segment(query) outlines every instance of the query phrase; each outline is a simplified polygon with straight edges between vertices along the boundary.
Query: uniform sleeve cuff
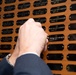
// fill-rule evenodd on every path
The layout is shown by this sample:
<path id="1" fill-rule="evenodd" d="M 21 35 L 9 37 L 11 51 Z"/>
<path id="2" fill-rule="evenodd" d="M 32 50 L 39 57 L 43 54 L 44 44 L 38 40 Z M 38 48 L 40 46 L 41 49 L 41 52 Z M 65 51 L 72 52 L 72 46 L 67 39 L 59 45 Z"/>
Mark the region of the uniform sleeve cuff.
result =
<path id="1" fill-rule="evenodd" d="M 38 56 L 39 57 L 41 56 L 39 55 L 35 52 L 27 52 L 25 53 L 24 53 L 20 56 L 27 54 L 34 54 Z"/>

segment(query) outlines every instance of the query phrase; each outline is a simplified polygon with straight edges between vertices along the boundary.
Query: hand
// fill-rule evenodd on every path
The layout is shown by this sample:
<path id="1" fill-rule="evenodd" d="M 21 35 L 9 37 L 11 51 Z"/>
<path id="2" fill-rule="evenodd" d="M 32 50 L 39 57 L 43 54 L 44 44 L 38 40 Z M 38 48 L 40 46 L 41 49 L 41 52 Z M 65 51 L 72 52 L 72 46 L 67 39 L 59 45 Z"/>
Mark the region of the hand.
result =
<path id="1" fill-rule="evenodd" d="M 37 54 L 39 57 L 41 53 L 45 46 L 47 42 L 46 37 L 47 39 L 47 32 L 46 34 L 42 28 L 41 24 L 38 22 L 36 22 L 32 19 L 30 19 L 22 25 L 19 30 L 18 40 L 17 41 L 16 46 L 14 51 L 9 59 L 10 64 L 14 66 L 15 63 L 17 58 L 18 57 L 28 52 L 32 52 Z"/>
<path id="2" fill-rule="evenodd" d="M 19 50 L 20 48 L 19 56 L 20 56 L 28 52 L 33 52 L 39 55 L 39 57 L 45 45 L 47 37 L 47 33 L 45 33 L 45 32 L 42 28 L 41 24 L 39 22 L 35 22 L 33 19 L 29 19 L 28 21 L 23 24 L 20 28 L 19 32 L 19 36 L 17 37 L 19 37 L 18 42 L 19 40 Z"/>

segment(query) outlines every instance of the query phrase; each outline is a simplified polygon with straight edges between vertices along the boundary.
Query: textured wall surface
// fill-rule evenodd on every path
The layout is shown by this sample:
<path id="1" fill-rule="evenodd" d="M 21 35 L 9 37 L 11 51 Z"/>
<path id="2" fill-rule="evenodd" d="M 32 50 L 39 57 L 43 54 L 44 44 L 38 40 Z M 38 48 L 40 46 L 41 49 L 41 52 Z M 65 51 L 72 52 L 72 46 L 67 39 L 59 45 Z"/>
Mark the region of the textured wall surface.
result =
<path id="1" fill-rule="evenodd" d="M 49 41 L 48 46 L 46 51 L 45 53 L 44 51 L 42 56 L 44 61 L 45 61 L 52 71 L 54 75 L 76 75 L 76 0 L 0 0 L 0 60 L 4 57 L 9 53 L 12 53 L 14 49 L 17 39 L 18 31 L 19 27 L 28 19 L 31 18 L 31 17 L 35 19 L 35 21 L 41 22 L 44 29 L 49 35 L 48 37 Z"/>

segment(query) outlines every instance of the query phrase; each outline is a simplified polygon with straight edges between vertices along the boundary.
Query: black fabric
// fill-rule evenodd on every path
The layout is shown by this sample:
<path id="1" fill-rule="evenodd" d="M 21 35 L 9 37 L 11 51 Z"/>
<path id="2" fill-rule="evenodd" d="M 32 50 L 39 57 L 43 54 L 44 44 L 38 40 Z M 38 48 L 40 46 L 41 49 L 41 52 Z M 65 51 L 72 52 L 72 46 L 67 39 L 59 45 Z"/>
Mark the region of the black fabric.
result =
<path id="1" fill-rule="evenodd" d="M 9 64 L 8 63 L 5 57 L 0 63 L 0 75 L 13 75 L 13 66 L 12 66 Z"/>
<path id="2" fill-rule="evenodd" d="M 15 66 L 14 71 L 14 75 L 52 75 L 51 71 L 48 66 L 47 66 L 41 58 L 36 55 L 32 54 L 28 54 L 24 55 L 18 58 L 16 63 Z"/>
<path id="3" fill-rule="evenodd" d="M 17 59 L 16 63 L 14 68 L 9 64 L 8 63 L 5 57 L 0 63 L 0 75 L 53 75 L 51 72 L 51 70 L 49 68 L 41 58 L 34 54 L 27 54 L 23 55 Z"/>

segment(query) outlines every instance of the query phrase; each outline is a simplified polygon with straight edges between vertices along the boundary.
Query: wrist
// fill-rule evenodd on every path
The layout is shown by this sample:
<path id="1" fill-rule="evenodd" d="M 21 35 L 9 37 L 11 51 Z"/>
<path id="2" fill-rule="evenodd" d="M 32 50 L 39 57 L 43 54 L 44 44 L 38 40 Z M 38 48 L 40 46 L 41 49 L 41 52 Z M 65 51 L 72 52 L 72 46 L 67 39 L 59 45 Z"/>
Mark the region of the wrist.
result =
<path id="1" fill-rule="evenodd" d="M 16 61 L 17 57 L 16 57 L 13 55 L 11 55 L 8 60 L 11 65 L 14 66 Z"/>
<path id="2" fill-rule="evenodd" d="M 11 57 L 11 54 L 8 54 L 6 57 L 7 62 L 12 66 L 14 66 L 9 62 L 9 58 Z"/>

